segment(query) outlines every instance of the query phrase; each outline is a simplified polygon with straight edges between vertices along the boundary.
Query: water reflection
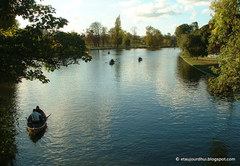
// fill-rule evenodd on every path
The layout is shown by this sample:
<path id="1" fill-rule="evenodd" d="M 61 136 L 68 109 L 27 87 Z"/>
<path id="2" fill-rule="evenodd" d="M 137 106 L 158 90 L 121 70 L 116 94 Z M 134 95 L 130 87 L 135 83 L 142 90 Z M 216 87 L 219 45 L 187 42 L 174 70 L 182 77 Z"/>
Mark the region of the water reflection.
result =
<path id="1" fill-rule="evenodd" d="M 90 63 L 83 63 L 58 70 L 48 75 L 51 81 L 48 85 L 37 82 L 25 81 L 17 87 L 18 99 L 17 103 L 21 106 L 23 113 L 20 117 L 22 130 L 16 137 L 19 152 L 16 156 L 16 165 L 59 165 L 114 165 L 160 165 L 176 165 L 175 156 L 193 157 L 206 156 L 217 156 L 217 151 L 221 151 L 223 155 L 239 158 L 239 123 L 240 111 L 237 111 L 240 103 L 212 102 L 211 98 L 206 91 L 206 79 L 194 69 L 185 67 L 178 57 L 179 50 L 169 49 L 164 49 L 156 51 L 151 51 L 144 49 L 119 50 L 112 50 L 108 55 L 108 50 L 91 52 L 93 59 Z M 26 133 L 25 118 L 37 104 L 48 114 L 53 114 L 49 119 L 47 132 L 35 143 L 28 138 Z M 119 61 L 111 67 L 108 63 L 111 58 Z M 143 61 L 138 64 L 138 57 L 142 57 Z"/>
<path id="2" fill-rule="evenodd" d="M 229 158 L 228 153 L 228 149 L 226 145 L 218 138 L 213 138 L 212 141 L 210 149 L 210 156 L 208 157 L 215 158 Z M 232 165 L 232 162 L 228 161 L 220 161 L 214 162 L 216 161 L 212 161 L 207 163 L 207 166 L 228 166 Z"/>
<path id="3" fill-rule="evenodd" d="M 123 49 L 119 49 L 115 50 L 115 55 L 118 56 L 122 55 Z"/>
<path id="4" fill-rule="evenodd" d="M 122 64 L 122 56 L 119 55 L 122 55 L 123 50 L 121 49 L 118 50 L 112 50 L 112 54 L 114 55 L 111 55 L 115 57 L 114 58 L 116 61 L 115 65 L 111 67 L 113 67 L 114 68 L 115 74 L 114 73 L 117 82 L 120 82 L 121 80 L 121 72 L 122 68 L 121 70 Z"/>
<path id="5" fill-rule="evenodd" d="M 32 141 L 33 142 L 35 143 L 41 139 L 44 135 L 46 131 L 46 126 L 45 128 L 36 134 L 30 133 L 32 132 L 26 131 L 28 132 L 28 136 Z"/>
<path id="6" fill-rule="evenodd" d="M 15 158 L 15 154 L 17 151 L 17 149 L 15 141 L 15 137 L 17 133 L 15 125 L 17 125 L 17 115 L 16 111 L 17 109 L 16 105 L 15 96 L 16 85 L 14 84 L 1 84 L 0 87 L 0 165 L 13 165 L 13 161 Z"/>
<path id="7" fill-rule="evenodd" d="M 193 67 L 188 64 L 179 56 L 178 55 L 177 62 L 177 74 L 180 79 L 180 82 L 183 82 L 181 83 L 190 87 L 197 87 L 201 78 L 203 75 L 202 73 Z"/>

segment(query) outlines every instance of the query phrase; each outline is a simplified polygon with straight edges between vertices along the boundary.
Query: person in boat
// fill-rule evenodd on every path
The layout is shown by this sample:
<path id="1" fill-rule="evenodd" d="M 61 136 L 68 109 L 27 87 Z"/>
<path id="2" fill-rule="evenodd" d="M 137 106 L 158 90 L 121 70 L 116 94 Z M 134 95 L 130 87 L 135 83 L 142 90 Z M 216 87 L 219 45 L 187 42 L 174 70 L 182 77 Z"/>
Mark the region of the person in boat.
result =
<path id="1" fill-rule="evenodd" d="M 111 65 L 113 65 L 115 62 L 112 58 L 109 63 Z"/>
<path id="2" fill-rule="evenodd" d="M 36 124 L 39 123 L 41 123 L 43 120 L 42 114 L 41 114 L 35 109 L 33 109 L 33 113 L 31 114 L 32 122 Z"/>
<path id="3" fill-rule="evenodd" d="M 138 61 L 141 62 L 142 60 L 141 56 L 140 58 L 139 56 Z"/>
<path id="4" fill-rule="evenodd" d="M 40 109 L 39 105 L 38 107 L 37 105 L 35 110 L 42 115 L 44 115 L 44 112 Z"/>

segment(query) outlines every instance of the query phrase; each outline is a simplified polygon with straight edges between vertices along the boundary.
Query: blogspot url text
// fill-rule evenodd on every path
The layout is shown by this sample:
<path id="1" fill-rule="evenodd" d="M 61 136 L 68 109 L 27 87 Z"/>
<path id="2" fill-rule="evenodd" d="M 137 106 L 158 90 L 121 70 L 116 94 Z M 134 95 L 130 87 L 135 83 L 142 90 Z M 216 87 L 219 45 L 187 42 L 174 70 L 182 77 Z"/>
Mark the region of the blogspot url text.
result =
<path id="1" fill-rule="evenodd" d="M 229 162 L 236 161 L 236 158 L 220 158 L 204 157 L 192 158 L 188 158 L 176 157 L 176 161 L 181 162 L 202 162 L 200 161 L 209 162 Z"/>

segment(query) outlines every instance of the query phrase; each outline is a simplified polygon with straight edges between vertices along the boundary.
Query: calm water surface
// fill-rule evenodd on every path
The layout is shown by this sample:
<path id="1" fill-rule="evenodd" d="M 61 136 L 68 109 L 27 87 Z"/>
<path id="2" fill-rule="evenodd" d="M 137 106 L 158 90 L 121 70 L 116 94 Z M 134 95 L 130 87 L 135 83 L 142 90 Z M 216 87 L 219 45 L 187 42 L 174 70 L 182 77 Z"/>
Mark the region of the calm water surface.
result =
<path id="1" fill-rule="evenodd" d="M 18 150 L 14 164 L 22 166 L 27 165 L 145 165 L 203 165 L 208 164 L 203 162 L 177 162 L 175 157 L 234 157 L 237 161 L 225 164 L 240 165 L 240 102 L 231 102 L 214 100 L 207 91 L 207 78 L 202 74 L 181 60 L 178 49 L 169 48 L 155 51 L 142 49 L 120 50 L 110 50 L 110 54 L 106 51 L 91 51 L 93 59 L 90 63 L 82 62 L 78 65 L 74 65 L 46 74 L 51 81 L 48 85 L 35 81 L 24 81 L 16 87 L 15 103 L 18 109 L 19 123 L 17 127 L 16 145 Z M 48 114 L 52 114 L 48 121 L 48 127 L 42 138 L 35 142 L 29 139 L 26 130 L 25 119 L 37 104 Z M 112 58 L 117 61 L 112 67 L 108 63 Z M 143 57 L 142 63 L 137 61 L 138 57 Z"/>

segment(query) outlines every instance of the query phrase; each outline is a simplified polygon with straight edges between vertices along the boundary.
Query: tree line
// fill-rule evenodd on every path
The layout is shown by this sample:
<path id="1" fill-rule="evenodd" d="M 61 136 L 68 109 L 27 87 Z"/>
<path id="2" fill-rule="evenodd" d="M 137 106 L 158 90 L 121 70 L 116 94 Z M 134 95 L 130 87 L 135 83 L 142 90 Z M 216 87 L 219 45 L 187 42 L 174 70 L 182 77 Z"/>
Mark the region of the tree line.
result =
<path id="1" fill-rule="evenodd" d="M 207 25 L 204 26 L 199 29 L 196 22 L 190 25 L 186 24 L 183 24 L 177 27 L 175 31 L 175 34 L 177 38 L 177 45 L 183 52 L 185 54 L 193 57 L 206 56 L 210 54 L 215 54 L 219 56 L 217 57 L 219 66 L 212 68 L 213 72 L 218 76 L 214 78 L 213 77 L 209 79 L 209 89 L 211 93 L 217 96 L 224 97 L 228 96 L 232 97 L 236 99 L 240 99 L 240 30 L 240 1 L 236 0 L 217 0 L 212 2 L 210 7 L 213 12 L 212 18 Z"/>
<path id="2" fill-rule="evenodd" d="M 37 79 L 44 83 L 49 81 L 44 74 L 43 70 L 52 71 L 61 67 L 62 66 L 68 66 L 69 64 L 78 63 L 79 58 L 85 61 L 91 60 L 91 58 L 88 54 L 88 50 L 86 46 L 103 47 L 108 46 L 116 48 L 122 47 L 126 48 L 131 47 L 152 47 L 156 48 L 166 46 L 176 46 L 176 37 L 169 34 L 164 35 L 158 30 L 150 26 L 146 27 L 146 36 L 142 37 L 138 36 L 136 31 L 136 27 L 132 27 L 132 33 L 124 31 L 121 26 L 120 16 L 116 17 L 115 26 L 109 30 L 98 22 L 95 22 L 90 25 L 85 34 L 80 34 L 73 32 L 69 33 L 60 31 L 61 28 L 68 24 L 68 22 L 65 18 L 55 16 L 56 10 L 51 6 L 37 4 L 35 0 L 26 0 L 22 1 L 14 0 L 3 0 L 0 5 L 0 60 L 1 64 L 0 73 L 0 82 L 12 81 L 13 82 L 20 82 L 24 78 L 32 80 Z M 20 28 L 15 16 L 20 16 L 25 19 L 26 19 L 31 23 L 25 28 Z"/>
<path id="3" fill-rule="evenodd" d="M 208 54 L 208 46 L 209 44 L 208 39 L 210 36 L 210 32 L 209 25 L 205 25 L 199 29 L 198 22 L 193 22 L 193 23 L 189 25 L 187 24 L 183 24 L 177 27 L 175 31 L 175 33 L 177 40 L 177 44 L 184 54 L 192 57 L 207 56 Z"/>
<path id="4" fill-rule="evenodd" d="M 133 27 L 131 28 L 131 32 L 128 32 L 122 29 L 120 15 L 116 18 L 115 25 L 115 26 L 109 30 L 99 22 L 94 22 L 87 28 L 85 33 L 82 34 L 83 37 L 86 43 L 89 47 L 97 47 L 95 48 L 104 47 L 112 47 L 117 48 L 122 47 L 126 48 L 133 47 L 146 47 L 150 48 L 169 47 L 175 47 L 176 45 L 176 38 L 175 36 L 168 33 L 167 35 L 163 35 L 160 30 L 157 29 L 151 26 L 147 26 L 146 29 L 146 34 L 145 36 L 141 36 L 137 35 L 137 27 Z"/>
<path id="5" fill-rule="evenodd" d="M 7 0 L 1 1 L 0 8 L 0 62 L 1 66 L 0 71 L 0 82 L 12 81 L 13 82 L 20 82 L 22 78 L 31 79 L 29 80 L 37 79 L 44 83 L 49 81 L 44 74 L 42 70 L 53 71 L 62 66 L 66 66 L 70 64 L 77 63 L 79 59 L 89 60 L 92 58 L 87 55 L 87 50 L 84 41 L 80 35 L 74 32 L 68 33 L 60 31 L 59 29 L 65 26 L 69 22 L 65 19 L 60 17 L 55 17 L 55 9 L 52 7 L 38 4 L 33 0 L 26 0 L 22 1 L 14 0 L 10 1 Z M 16 16 L 21 16 L 32 24 L 23 29 L 19 28 L 16 20 Z"/>
<path id="6" fill-rule="evenodd" d="M 176 46 L 176 44 L 182 49 L 184 53 L 190 56 L 206 56 L 213 53 L 218 54 L 219 67 L 212 70 L 219 76 L 216 78 L 211 78 L 209 86 L 212 93 L 222 96 L 231 95 L 239 99 L 240 87 L 240 30 L 240 2 L 235 0 L 217 0 L 212 3 L 210 7 L 214 13 L 209 23 L 199 29 L 197 22 L 192 23 L 191 25 L 183 24 L 176 28 L 175 35 L 163 35 L 161 31 L 151 26 L 146 26 L 146 36 L 137 36 L 136 27 L 132 27 L 132 33 L 122 30 L 120 16 L 116 17 L 115 26 L 109 30 L 98 22 L 92 23 L 85 33 L 80 35 L 74 32 L 68 33 L 60 31 L 61 28 L 68 24 L 67 20 L 63 18 L 54 16 L 56 12 L 53 7 L 39 4 L 34 0 L 26 0 L 22 1 L 14 0 L 5 0 L 0 3 L 0 62 L 1 66 L 0 71 L 0 82 L 10 81 L 19 82 L 24 78 L 32 80 L 37 79 L 44 83 L 49 81 L 44 74 L 42 70 L 53 71 L 62 66 L 68 66 L 69 64 L 78 63 L 79 58 L 85 61 L 91 60 L 86 46 L 102 47 L 109 46 L 118 48 L 121 47 L 148 47 L 155 48 Z M 16 16 L 20 16 L 29 21 L 30 25 L 23 29 L 19 28 L 16 20 Z"/>

